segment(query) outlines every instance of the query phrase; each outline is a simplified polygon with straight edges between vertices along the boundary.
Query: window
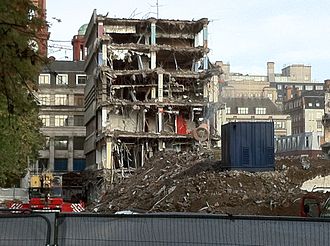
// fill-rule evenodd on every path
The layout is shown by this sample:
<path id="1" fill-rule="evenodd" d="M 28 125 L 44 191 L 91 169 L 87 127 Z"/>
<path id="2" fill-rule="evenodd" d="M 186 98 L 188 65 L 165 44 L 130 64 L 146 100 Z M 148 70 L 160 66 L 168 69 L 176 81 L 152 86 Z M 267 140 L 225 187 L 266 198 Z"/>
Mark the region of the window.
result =
<path id="1" fill-rule="evenodd" d="M 262 115 L 260 114 L 266 114 L 266 108 L 256 108 L 256 114 Z"/>
<path id="2" fill-rule="evenodd" d="M 37 97 L 39 98 L 38 102 L 39 100 L 40 105 L 51 105 L 51 101 L 50 99 L 51 95 L 49 94 L 41 94 Z"/>
<path id="3" fill-rule="evenodd" d="M 86 84 L 87 77 L 85 76 L 87 75 L 76 75 L 76 84 L 78 85 L 82 85 Z"/>
<path id="4" fill-rule="evenodd" d="M 282 85 L 277 85 L 277 89 L 280 90 L 282 90 Z"/>
<path id="5" fill-rule="evenodd" d="M 315 85 L 315 90 L 323 90 L 323 86 L 317 85 L 316 87 Z"/>
<path id="6" fill-rule="evenodd" d="M 76 150 L 84 150 L 84 145 L 85 137 L 74 137 L 73 140 L 73 149 Z"/>
<path id="7" fill-rule="evenodd" d="M 74 118 L 74 126 L 83 126 L 84 124 L 84 116 L 82 115 L 75 115 Z"/>
<path id="8" fill-rule="evenodd" d="M 320 107 L 320 103 L 318 102 L 317 101 L 315 105 L 317 106 L 315 107 Z"/>
<path id="9" fill-rule="evenodd" d="M 55 126 L 68 126 L 68 116 L 66 115 L 55 115 Z"/>
<path id="10" fill-rule="evenodd" d="M 67 95 L 55 95 L 55 105 L 67 105 Z"/>
<path id="11" fill-rule="evenodd" d="M 38 168 L 40 168 L 42 170 L 46 170 L 48 168 L 49 160 L 50 159 L 44 158 L 40 158 L 38 161 Z"/>
<path id="12" fill-rule="evenodd" d="M 68 160 L 66 159 L 55 158 L 54 161 L 54 171 L 56 172 L 67 171 L 68 164 Z"/>
<path id="13" fill-rule="evenodd" d="M 308 106 L 311 107 L 314 105 L 310 102 L 309 104 L 308 102 Z"/>
<path id="14" fill-rule="evenodd" d="M 67 85 L 68 83 L 68 75 L 66 74 L 58 74 L 56 77 L 56 84 L 61 85 Z"/>
<path id="15" fill-rule="evenodd" d="M 68 148 L 68 137 L 60 136 L 56 137 L 55 136 L 54 142 L 54 146 L 55 150 L 67 150 Z"/>
<path id="16" fill-rule="evenodd" d="M 84 95 L 82 94 L 75 94 L 74 97 L 74 105 L 77 106 L 84 106 Z"/>
<path id="17" fill-rule="evenodd" d="M 73 159 L 73 171 L 83 171 L 85 169 L 86 165 L 86 160 L 84 159 Z"/>
<path id="18" fill-rule="evenodd" d="M 226 107 L 226 114 L 230 114 L 231 110 L 231 108 L 230 107 Z"/>
<path id="19" fill-rule="evenodd" d="M 277 129 L 284 129 L 285 127 L 285 123 L 281 121 L 274 121 L 274 128 Z"/>
<path id="20" fill-rule="evenodd" d="M 303 86 L 301 85 L 295 85 L 295 88 L 299 90 L 302 90 L 303 88 Z"/>
<path id="21" fill-rule="evenodd" d="M 248 108 L 246 107 L 238 107 L 238 114 L 248 114 Z"/>
<path id="22" fill-rule="evenodd" d="M 42 122 L 43 126 L 48 127 L 50 126 L 50 116 L 48 115 L 40 115 L 39 117 Z"/>
<path id="23" fill-rule="evenodd" d="M 320 120 L 315 121 L 317 122 L 317 128 L 320 129 L 321 129 L 323 125 L 322 126 L 322 121 Z"/>
<path id="24" fill-rule="evenodd" d="M 310 91 L 314 90 L 313 89 L 313 86 L 311 85 L 306 85 L 305 88 L 305 90 Z"/>
<path id="25" fill-rule="evenodd" d="M 41 84 L 50 84 L 50 74 L 40 74 L 39 77 L 38 81 L 40 85 Z"/>

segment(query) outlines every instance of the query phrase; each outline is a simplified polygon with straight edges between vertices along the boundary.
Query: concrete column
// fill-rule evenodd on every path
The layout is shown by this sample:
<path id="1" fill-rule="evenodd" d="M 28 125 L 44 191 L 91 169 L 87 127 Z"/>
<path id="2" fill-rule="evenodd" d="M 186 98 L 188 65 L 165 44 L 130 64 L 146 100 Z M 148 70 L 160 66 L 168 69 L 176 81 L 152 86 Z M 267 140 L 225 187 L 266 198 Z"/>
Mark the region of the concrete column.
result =
<path id="1" fill-rule="evenodd" d="M 198 47 L 199 45 L 199 34 L 196 34 L 194 38 L 194 47 Z"/>
<path id="2" fill-rule="evenodd" d="M 71 137 L 73 136 L 69 137 L 68 142 L 68 171 L 73 171 L 73 152 L 74 154 L 73 147 L 73 137 Z"/>
<path id="3" fill-rule="evenodd" d="M 150 65 L 151 69 L 155 69 L 156 67 L 156 52 L 155 51 L 151 51 L 151 64 Z"/>
<path id="4" fill-rule="evenodd" d="M 49 147 L 49 167 L 50 171 L 53 171 L 54 169 L 54 164 L 55 154 L 54 139 L 53 137 L 50 138 Z"/>
<path id="5" fill-rule="evenodd" d="M 156 22 L 154 19 L 151 23 L 151 45 L 156 45 Z"/>
<path id="6" fill-rule="evenodd" d="M 208 88 L 207 86 L 208 90 L 208 94 L 209 96 L 208 98 L 208 102 L 213 102 L 214 100 L 214 89 L 212 77 L 211 79 L 208 83 Z"/>
<path id="7" fill-rule="evenodd" d="M 95 158 L 96 166 L 97 169 L 104 168 L 102 164 L 101 166 L 102 162 L 102 149 L 98 149 L 100 148 L 97 146 L 95 152 L 95 156 L 96 154 Z"/>
<path id="8" fill-rule="evenodd" d="M 204 49 L 207 49 L 208 47 L 208 27 L 206 22 L 203 27 L 203 45 Z M 207 70 L 208 68 L 208 59 L 206 51 L 204 51 L 203 66 L 204 70 Z"/>
<path id="9" fill-rule="evenodd" d="M 145 36 L 145 45 L 149 45 L 150 43 L 150 36 L 151 35 L 147 34 Z"/>
<path id="10" fill-rule="evenodd" d="M 152 87 L 151 92 L 151 99 L 155 99 L 156 97 L 156 88 L 154 87 Z"/>
<path id="11" fill-rule="evenodd" d="M 203 26 L 203 47 L 206 48 L 208 47 L 208 27 L 206 22 Z"/>
<path id="12" fill-rule="evenodd" d="M 144 165 L 144 161 L 145 149 L 144 143 L 142 143 L 141 146 L 141 167 L 145 166 Z"/>
<path id="13" fill-rule="evenodd" d="M 163 129 L 163 108 L 159 108 L 158 111 L 158 133 L 160 133 Z"/>
<path id="14" fill-rule="evenodd" d="M 209 93 L 208 95 L 209 89 L 209 83 L 204 82 L 203 89 L 203 98 L 206 99 L 209 97 Z"/>
<path id="15" fill-rule="evenodd" d="M 112 154 L 112 142 L 111 140 L 107 140 L 106 145 L 106 153 L 107 151 L 106 161 L 105 168 L 108 169 L 112 170 L 113 169 Z"/>
<path id="16" fill-rule="evenodd" d="M 107 64 L 107 45 L 103 43 L 102 46 L 102 64 L 105 65 Z"/>
<path id="17" fill-rule="evenodd" d="M 106 127 L 107 119 L 107 111 L 104 107 L 101 112 L 102 116 L 101 115 L 102 119 L 102 127 Z"/>
<path id="18" fill-rule="evenodd" d="M 163 102 L 163 74 L 158 74 L 158 100 L 159 102 Z"/>
<path id="19" fill-rule="evenodd" d="M 213 75 L 215 76 L 212 76 L 210 83 L 210 89 L 209 94 L 210 92 L 210 97 L 208 98 L 210 98 L 209 102 L 218 102 L 219 98 L 220 90 L 218 80 L 219 82 L 219 79 L 217 75 Z M 211 99 L 212 97 L 212 101 Z"/>
<path id="20" fill-rule="evenodd" d="M 156 45 L 156 21 L 154 20 L 152 20 L 151 25 L 151 44 L 152 46 Z M 151 51 L 151 69 L 155 69 L 156 67 L 156 53 L 155 51 Z"/>
<path id="21" fill-rule="evenodd" d="M 206 70 L 208 69 L 208 57 L 205 51 L 203 59 L 203 69 Z"/>

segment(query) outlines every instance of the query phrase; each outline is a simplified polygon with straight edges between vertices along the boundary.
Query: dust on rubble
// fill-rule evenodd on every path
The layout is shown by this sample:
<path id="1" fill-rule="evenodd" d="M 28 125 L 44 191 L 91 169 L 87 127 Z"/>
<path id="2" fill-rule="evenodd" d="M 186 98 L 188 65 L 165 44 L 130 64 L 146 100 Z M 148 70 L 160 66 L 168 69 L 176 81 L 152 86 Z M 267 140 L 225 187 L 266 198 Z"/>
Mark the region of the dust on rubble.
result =
<path id="1" fill-rule="evenodd" d="M 295 216 L 299 215 L 299 206 L 300 198 L 307 192 L 300 189 L 303 182 L 319 175 L 330 175 L 330 164 L 328 160 L 316 159 L 310 160 L 311 165 L 308 170 L 303 169 L 299 159 L 284 159 L 276 161 L 276 170 L 267 172 L 225 171 L 221 170 L 219 161 L 215 161 L 211 153 L 207 151 L 178 153 L 169 151 L 159 153 L 147 161 L 145 165 L 129 178 L 124 179 L 119 182 L 103 196 L 100 202 L 90 208 L 103 213 L 111 213 L 123 210 L 135 210 L 145 212 L 198 212 L 224 214 L 275 215 L 288 215 Z M 323 199 L 325 195 L 319 194 Z"/>

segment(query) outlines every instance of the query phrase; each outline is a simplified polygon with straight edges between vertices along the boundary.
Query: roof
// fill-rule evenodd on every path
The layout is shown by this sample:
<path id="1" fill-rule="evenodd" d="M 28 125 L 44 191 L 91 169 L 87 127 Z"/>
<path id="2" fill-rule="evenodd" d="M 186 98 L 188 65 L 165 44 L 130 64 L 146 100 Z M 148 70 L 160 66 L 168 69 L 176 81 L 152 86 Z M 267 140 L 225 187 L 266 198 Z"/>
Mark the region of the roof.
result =
<path id="1" fill-rule="evenodd" d="M 302 91 L 302 94 L 300 94 L 304 97 L 324 97 L 325 93 L 322 89 L 321 91 L 315 90 L 311 90 L 313 91 Z"/>
<path id="2" fill-rule="evenodd" d="M 56 61 L 52 61 L 43 68 L 42 72 L 55 72 L 53 71 L 60 72 L 84 72 L 84 61 L 58 61 L 54 60 Z"/>
<path id="3" fill-rule="evenodd" d="M 85 24 L 81 26 L 78 31 L 78 35 L 85 35 L 88 25 L 89 24 Z"/>
<path id="4" fill-rule="evenodd" d="M 239 107 L 243 107 L 248 108 L 248 114 L 255 114 L 255 109 L 258 108 L 266 108 L 266 114 L 269 115 L 277 115 L 282 114 L 281 110 L 277 108 L 277 106 L 268 98 L 245 98 L 241 97 L 243 98 L 222 98 L 221 101 L 226 104 L 226 107 L 230 107 L 230 114 L 236 114 L 238 113 L 238 109 Z"/>

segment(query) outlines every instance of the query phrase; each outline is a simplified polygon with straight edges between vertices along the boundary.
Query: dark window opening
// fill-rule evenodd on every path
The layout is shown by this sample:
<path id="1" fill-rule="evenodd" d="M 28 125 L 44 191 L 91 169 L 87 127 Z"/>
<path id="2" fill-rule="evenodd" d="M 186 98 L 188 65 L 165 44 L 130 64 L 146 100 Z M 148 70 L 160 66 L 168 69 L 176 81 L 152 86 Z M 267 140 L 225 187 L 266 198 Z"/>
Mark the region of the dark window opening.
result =
<path id="1" fill-rule="evenodd" d="M 73 149 L 76 150 L 82 150 L 84 149 L 84 145 L 85 137 L 74 137 L 73 140 Z"/>
<path id="2" fill-rule="evenodd" d="M 54 171 L 56 172 L 67 171 L 68 161 L 69 160 L 65 159 L 55 158 L 54 163 Z"/>

